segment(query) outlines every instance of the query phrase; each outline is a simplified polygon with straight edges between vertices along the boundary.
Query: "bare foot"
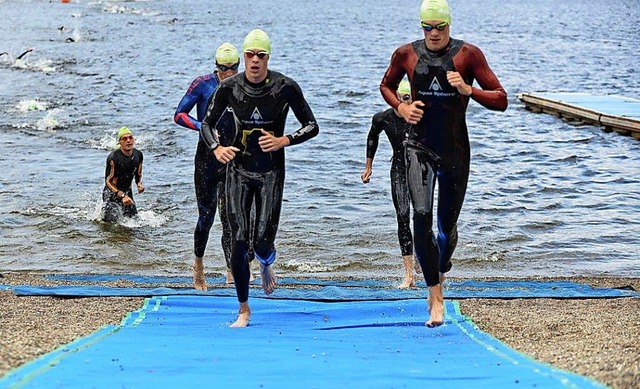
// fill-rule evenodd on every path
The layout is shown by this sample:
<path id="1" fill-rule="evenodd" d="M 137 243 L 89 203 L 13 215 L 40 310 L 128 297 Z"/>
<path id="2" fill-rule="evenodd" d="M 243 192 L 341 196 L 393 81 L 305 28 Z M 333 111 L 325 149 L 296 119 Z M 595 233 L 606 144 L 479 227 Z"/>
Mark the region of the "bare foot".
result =
<path id="1" fill-rule="evenodd" d="M 240 306 L 237 320 L 228 327 L 235 328 L 243 328 L 248 326 L 249 325 L 250 317 L 251 312 L 247 301 L 244 303 L 240 303 Z"/>
<path id="2" fill-rule="evenodd" d="M 445 273 L 439 273 L 439 278 L 441 290 L 441 296 L 442 294 L 442 290 L 443 284 L 445 280 Z M 427 308 L 429 313 L 431 313 L 431 311 L 433 299 L 429 298 L 427 299 L 427 303 L 428 307 Z"/>
<path id="3" fill-rule="evenodd" d="M 403 257 L 403 261 L 405 272 L 404 281 L 397 287 L 400 289 L 405 289 L 410 288 L 415 286 L 415 278 L 413 272 L 413 265 L 414 261 L 413 256 L 409 255 Z"/>
<path id="4" fill-rule="evenodd" d="M 226 279 L 226 283 L 227 285 L 234 284 L 234 279 L 232 273 L 228 268 L 227 270 Z"/>
<path id="5" fill-rule="evenodd" d="M 439 285 L 431 286 L 429 289 L 428 309 L 430 314 L 430 319 L 424 324 L 428 327 L 436 327 L 442 325 L 444 322 L 444 304 L 442 290 L 442 284 L 437 284 Z"/>
<path id="6" fill-rule="evenodd" d="M 415 271 L 417 274 L 421 274 L 422 273 L 422 269 L 420 264 L 416 257 L 416 259 L 414 261 L 414 267 Z"/>
<path id="7" fill-rule="evenodd" d="M 273 292 L 277 285 L 275 274 L 274 274 L 272 265 L 266 266 L 261 264 L 261 276 L 262 286 L 264 291 L 266 295 L 270 295 Z"/>
<path id="8" fill-rule="evenodd" d="M 194 287 L 196 290 L 207 291 L 206 280 L 204 273 L 204 267 L 203 263 L 202 258 L 197 258 L 194 260 L 193 269 L 193 275 Z"/>

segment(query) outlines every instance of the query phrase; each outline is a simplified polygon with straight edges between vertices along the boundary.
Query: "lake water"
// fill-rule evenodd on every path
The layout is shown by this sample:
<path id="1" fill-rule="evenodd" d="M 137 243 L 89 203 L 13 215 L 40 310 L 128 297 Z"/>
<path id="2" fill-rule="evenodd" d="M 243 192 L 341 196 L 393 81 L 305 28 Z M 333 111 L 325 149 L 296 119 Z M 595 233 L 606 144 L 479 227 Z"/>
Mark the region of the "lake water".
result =
<path id="1" fill-rule="evenodd" d="M 240 47 L 245 33 L 258 26 L 268 32 L 274 45 L 270 66 L 298 80 L 320 124 L 320 135 L 307 143 L 287 149 L 285 200 L 277 242 L 277 273 L 290 276 L 400 278 L 401 264 L 389 183 L 389 145 L 382 138 L 370 185 L 361 184 L 366 137 L 373 114 L 387 108 L 377 88 L 395 47 L 423 36 L 418 21 L 419 1 L 293 0 L 256 2 L 250 6 L 231 0 L 134 1 L 0 1 L 0 53 L 0 95 L 0 271 L 34 270 L 61 273 L 112 273 L 189 276 L 192 259 L 192 233 L 197 214 L 193 184 L 193 157 L 198 134 L 173 124 L 173 111 L 194 77 L 212 71 L 213 50 L 226 40 Z M 479 45 L 509 94 L 509 108 L 505 113 L 491 112 L 472 102 L 467 113 L 472 149 L 472 163 L 468 194 L 459 222 L 459 241 L 451 276 L 618 275 L 640 278 L 640 141 L 591 126 L 567 123 L 553 116 L 531 113 L 517 98 L 518 93 L 542 91 L 611 94 L 640 98 L 640 1 L 575 0 L 559 3 L 554 0 L 452 0 L 452 36 Z M 114 226 L 98 222 L 105 159 L 115 142 L 115 130 L 124 124 L 132 128 L 145 155 L 144 176 L 147 192 L 136 196 L 141 220 Z M 216 219 L 206 254 L 208 271 L 221 273 L 225 268 L 219 243 L 220 225 Z M 15 58 L 29 46 L 35 50 L 18 62 Z M 287 133 L 299 127 L 292 114 Z"/>

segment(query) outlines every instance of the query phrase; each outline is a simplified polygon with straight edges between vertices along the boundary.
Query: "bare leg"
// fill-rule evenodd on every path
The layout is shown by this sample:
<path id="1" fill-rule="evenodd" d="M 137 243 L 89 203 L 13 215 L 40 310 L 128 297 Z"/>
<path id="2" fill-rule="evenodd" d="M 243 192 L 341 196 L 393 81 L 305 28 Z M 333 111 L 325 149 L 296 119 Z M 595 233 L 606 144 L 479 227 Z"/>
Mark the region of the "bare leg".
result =
<path id="1" fill-rule="evenodd" d="M 403 256 L 403 260 L 405 271 L 404 279 L 402 283 L 397 287 L 400 289 L 405 289 L 410 288 L 415 286 L 415 281 L 413 265 L 414 265 L 414 259 L 412 255 L 406 255 L 408 256 Z"/>
<path id="2" fill-rule="evenodd" d="M 440 273 L 440 283 L 434 286 L 431 286 L 429 289 L 428 309 L 430 314 L 430 319 L 424 324 L 428 327 L 436 327 L 442 325 L 444 322 L 444 304 L 442 284 L 445 278 L 444 273 Z"/>
<path id="3" fill-rule="evenodd" d="M 247 302 L 241 303 L 239 309 L 238 317 L 236 321 L 229 326 L 232 328 L 240 328 L 247 327 L 249 324 L 251 311 Z"/>
<path id="4" fill-rule="evenodd" d="M 202 257 L 195 257 L 193 265 L 193 276 L 194 286 L 196 290 L 207 291 L 206 280 L 204 273 L 204 266 Z"/>
<path id="5" fill-rule="evenodd" d="M 270 295 L 273 292 L 277 285 L 275 274 L 273 270 L 273 266 L 271 265 L 265 266 L 261 263 L 261 276 L 262 286 L 264 291 L 266 295 Z"/>
<path id="6" fill-rule="evenodd" d="M 442 287 L 446 277 L 445 278 L 445 273 L 439 273 L 439 285 Z M 428 306 L 428 311 L 430 314 L 431 310 L 432 304 L 432 299 L 428 298 L 427 300 Z"/>
<path id="7" fill-rule="evenodd" d="M 414 265 L 415 271 L 417 274 L 421 274 L 422 273 L 422 269 L 420 264 L 418 260 L 414 256 Z"/>
<path id="8" fill-rule="evenodd" d="M 227 269 L 226 280 L 226 284 L 228 284 L 229 285 L 234 283 L 234 281 L 232 273 L 230 269 Z"/>

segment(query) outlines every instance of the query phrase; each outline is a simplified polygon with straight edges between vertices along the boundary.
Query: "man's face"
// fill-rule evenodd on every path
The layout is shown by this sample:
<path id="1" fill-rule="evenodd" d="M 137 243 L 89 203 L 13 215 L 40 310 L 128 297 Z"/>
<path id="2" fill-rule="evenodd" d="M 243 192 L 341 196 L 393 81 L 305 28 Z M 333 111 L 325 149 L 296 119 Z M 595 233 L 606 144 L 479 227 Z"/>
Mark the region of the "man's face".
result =
<path id="1" fill-rule="evenodd" d="M 405 104 L 411 104 L 412 100 L 412 98 L 410 94 L 407 94 L 397 93 L 397 96 L 398 100 Z"/>
<path id="2" fill-rule="evenodd" d="M 120 138 L 119 143 L 120 147 L 123 152 L 129 152 L 133 150 L 135 144 L 135 140 L 132 134 L 125 134 Z"/>
<path id="3" fill-rule="evenodd" d="M 447 22 L 440 20 L 423 20 L 421 24 L 423 31 L 427 48 L 433 51 L 438 51 L 446 47 L 449 42 L 450 36 L 450 27 Z"/>
<path id="4" fill-rule="evenodd" d="M 218 76 L 221 81 L 238 73 L 238 70 L 240 62 L 235 63 L 224 63 L 220 64 L 216 63 L 217 72 Z"/>
<path id="5" fill-rule="evenodd" d="M 269 54 L 265 51 L 258 49 L 248 49 L 244 51 L 245 66 L 246 70 L 246 75 L 249 80 L 253 82 L 261 82 L 266 78 L 268 70 L 268 66 Z"/>

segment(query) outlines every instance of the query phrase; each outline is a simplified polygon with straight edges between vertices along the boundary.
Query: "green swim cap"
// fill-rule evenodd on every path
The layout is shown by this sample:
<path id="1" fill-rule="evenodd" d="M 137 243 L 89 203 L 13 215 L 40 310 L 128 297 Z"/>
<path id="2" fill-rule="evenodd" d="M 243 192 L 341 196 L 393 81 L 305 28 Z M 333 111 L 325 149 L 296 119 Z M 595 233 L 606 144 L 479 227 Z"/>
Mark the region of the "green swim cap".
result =
<path id="1" fill-rule="evenodd" d="M 243 45 L 243 51 L 253 49 L 257 49 L 265 51 L 271 55 L 271 42 L 269 37 L 263 30 L 255 29 L 248 33 L 244 40 Z"/>
<path id="2" fill-rule="evenodd" d="M 234 64 L 239 62 L 239 55 L 238 51 L 235 46 L 234 46 L 229 43 L 224 43 L 216 49 L 215 57 L 216 63 L 221 64 L 232 63 Z"/>
<path id="3" fill-rule="evenodd" d="M 431 20 L 440 20 L 445 21 L 449 24 L 451 24 L 451 20 L 450 9 L 448 4 L 446 0 L 424 0 L 421 5 L 420 10 L 420 21 Z"/>
<path id="4" fill-rule="evenodd" d="M 410 95 L 411 94 L 411 90 L 410 83 L 406 80 L 402 80 L 398 86 L 397 91 L 398 93 L 403 95 L 408 94 Z"/>
<path id="5" fill-rule="evenodd" d="M 128 127 L 124 126 L 118 130 L 117 139 L 118 139 L 118 143 L 122 137 L 127 134 L 129 134 L 133 135 L 131 130 Z"/>

